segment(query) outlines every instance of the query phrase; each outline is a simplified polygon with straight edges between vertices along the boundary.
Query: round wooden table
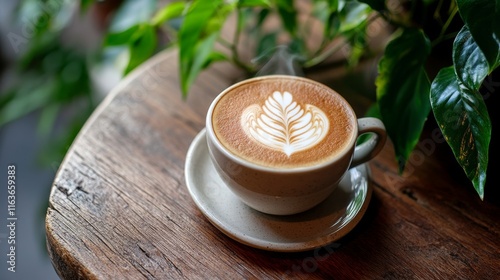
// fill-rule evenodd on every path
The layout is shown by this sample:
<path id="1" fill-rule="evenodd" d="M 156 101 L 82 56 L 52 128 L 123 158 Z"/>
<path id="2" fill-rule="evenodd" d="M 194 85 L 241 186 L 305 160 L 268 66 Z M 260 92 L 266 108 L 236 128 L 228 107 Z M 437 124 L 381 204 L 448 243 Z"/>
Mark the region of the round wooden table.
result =
<path id="1" fill-rule="evenodd" d="M 224 88 L 242 78 L 242 73 L 228 64 L 219 64 L 200 75 L 185 101 L 180 96 L 176 51 L 164 51 L 148 61 L 119 84 L 92 115 L 70 149 L 55 178 L 46 219 L 47 246 L 56 271 L 63 279 L 266 279 L 283 278 L 306 279 L 406 279 L 410 278 L 433 279 L 492 279 L 500 275 L 499 230 L 498 206 L 478 199 L 468 181 L 454 175 L 443 162 L 442 151 L 445 146 L 435 129 L 429 128 L 412 156 L 403 177 L 398 174 L 392 144 L 388 142 L 382 153 L 369 163 L 374 191 L 367 211 L 360 223 L 342 239 L 318 249 L 297 253 L 280 253 L 256 249 L 233 240 L 214 227 L 196 206 L 186 187 L 184 171 L 187 151 L 193 139 L 204 126 L 206 111 L 212 99 Z"/>

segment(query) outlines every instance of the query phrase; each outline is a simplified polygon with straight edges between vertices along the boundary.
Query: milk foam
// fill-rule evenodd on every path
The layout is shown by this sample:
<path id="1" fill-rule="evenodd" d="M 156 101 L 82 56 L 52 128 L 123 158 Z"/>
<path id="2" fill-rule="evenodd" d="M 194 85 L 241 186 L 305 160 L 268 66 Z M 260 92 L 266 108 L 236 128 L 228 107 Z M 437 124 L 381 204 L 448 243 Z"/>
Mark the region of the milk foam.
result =
<path id="1" fill-rule="evenodd" d="M 280 168 L 296 168 L 320 164 L 333 158 L 347 149 L 356 136 L 356 117 L 350 107 L 340 95 L 326 86 L 312 81 L 293 77 L 282 77 L 258 79 L 236 85 L 227 90 L 214 106 L 212 117 L 212 125 L 217 138 L 226 149 L 236 156 L 259 165 Z"/>
<path id="2" fill-rule="evenodd" d="M 276 91 L 268 97 L 263 106 L 256 104 L 252 104 L 244 110 L 241 116 L 241 124 L 243 129 L 249 138 L 269 148 L 283 152 L 289 157 L 294 153 L 312 148 L 322 140 L 324 139 L 329 129 L 329 122 L 327 117 L 322 110 L 313 105 L 307 104 L 302 105 L 293 100 L 293 95 L 287 91 L 282 92 Z"/>

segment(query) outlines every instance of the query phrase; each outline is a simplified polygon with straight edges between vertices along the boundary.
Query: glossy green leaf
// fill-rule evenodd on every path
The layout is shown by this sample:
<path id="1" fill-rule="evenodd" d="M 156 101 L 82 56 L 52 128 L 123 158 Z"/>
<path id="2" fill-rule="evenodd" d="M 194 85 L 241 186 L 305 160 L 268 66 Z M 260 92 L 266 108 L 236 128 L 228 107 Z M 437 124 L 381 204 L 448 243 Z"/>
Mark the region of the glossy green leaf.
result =
<path id="1" fill-rule="evenodd" d="M 486 172 L 488 164 L 488 152 L 491 135 L 491 122 L 489 118 L 486 106 L 481 96 L 478 91 L 472 90 L 463 85 L 456 75 L 453 66 L 443 69 L 439 72 L 432 84 L 431 91 L 431 102 L 436 120 L 446 140 L 450 146 L 457 160 L 464 170 L 467 176 L 472 182 L 482 200 L 484 196 L 484 187 L 486 179 Z"/>
<path id="2" fill-rule="evenodd" d="M 455 39 L 453 46 L 453 58 L 454 66 L 442 70 L 432 84 L 431 93 L 431 102 L 435 117 L 441 129 L 457 160 L 473 184 L 480 197 L 484 197 L 484 187 L 488 162 L 488 152 L 491 135 L 491 125 L 486 106 L 479 92 L 481 85 L 488 74 L 489 69 L 487 60 L 471 35 L 467 26 L 464 26 Z"/>
<path id="3" fill-rule="evenodd" d="M 488 75 L 488 63 L 484 55 L 477 45 L 470 32 L 467 26 L 464 26 L 456 36 L 453 47 L 453 61 L 457 77 L 461 83 L 468 87 L 469 89 L 478 90 L 486 76 Z"/>
<path id="4" fill-rule="evenodd" d="M 376 80 L 377 90 L 377 98 L 381 115 L 389 136 L 392 140 L 400 166 L 401 172 L 411 152 L 417 143 L 430 109 L 429 97 L 430 83 L 424 69 L 425 63 L 430 51 L 430 42 L 422 31 L 417 29 L 404 29 L 398 36 L 390 41 L 385 50 L 384 56 L 379 63 L 379 75 Z"/>
<path id="5" fill-rule="evenodd" d="M 205 42 L 204 46 L 208 49 L 210 40 L 216 40 L 212 35 L 204 33 L 206 27 L 206 23 L 213 17 L 216 16 L 216 13 L 223 1 L 221 0 L 216 0 L 214 1 L 196 1 L 191 4 L 185 17 L 178 34 L 179 39 L 181 86 L 183 96 L 186 96 L 190 86 L 197 74 L 201 68 L 206 57 L 203 60 L 200 65 L 199 53 L 196 51 L 200 47 L 200 43 L 203 39 Z M 207 37 L 212 37 L 209 41 L 206 40 Z M 210 54 L 211 48 L 206 55 Z M 194 67 L 196 63 L 200 66 Z M 211 32 L 215 32 L 217 31 L 212 29 Z M 199 62 L 195 63 L 195 59 Z"/>
<path id="6" fill-rule="evenodd" d="M 468 27 L 472 36 L 479 47 L 484 54 L 488 62 L 490 71 L 496 68 L 500 63 L 500 0 L 456 0 L 462 18 Z"/>
<path id="7" fill-rule="evenodd" d="M 148 24 L 141 25 L 140 30 L 136 32 L 134 37 L 129 45 L 129 61 L 124 74 L 127 74 L 139 65 L 145 61 L 152 56 L 156 48 L 157 44 L 157 36 L 154 27 Z"/>
<path id="8" fill-rule="evenodd" d="M 157 0 L 145 0 L 141 1 L 131 0 L 125 0 L 120 6 L 113 16 L 109 29 L 110 33 L 118 33 L 128 29 L 135 25 L 137 25 L 145 22 L 149 22 L 149 20 L 156 8 Z"/>
<path id="9" fill-rule="evenodd" d="M 183 1 L 178 1 L 180 2 L 172 2 L 168 4 L 157 12 L 151 20 L 151 25 L 156 26 L 163 24 L 165 22 L 174 18 L 180 17 L 183 13 L 187 5 L 187 3 Z"/>
<path id="10" fill-rule="evenodd" d="M 372 11 L 368 5 L 354 1 L 346 2 L 346 6 L 342 9 L 341 16 L 342 16 L 341 21 L 340 32 L 343 33 L 355 29 L 366 21 L 368 17 Z"/>

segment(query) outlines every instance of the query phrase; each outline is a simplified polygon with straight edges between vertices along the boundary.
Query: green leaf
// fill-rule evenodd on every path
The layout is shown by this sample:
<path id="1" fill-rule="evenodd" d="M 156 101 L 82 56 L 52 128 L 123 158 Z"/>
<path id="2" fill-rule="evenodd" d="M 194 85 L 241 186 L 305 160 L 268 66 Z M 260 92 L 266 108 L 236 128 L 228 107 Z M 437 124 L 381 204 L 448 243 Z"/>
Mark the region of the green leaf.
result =
<path id="1" fill-rule="evenodd" d="M 18 62 L 18 67 L 20 67 L 20 70 L 25 71 L 32 68 L 36 68 L 45 57 L 51 52 L 58 51 L 61 47 L 57 38 L 57 34 L 52 32 L 40 37 L 39 37 L 31 42 L 27 50 Z"/>
<path id="2" fill-rule="evenodd" d="M 76 116 L 71 117 L 68 124 L 66 125 L 63 133 L 59 133 L 54 136 L 56 137 L 51 137 L 50 141 L 48 142 L 37 157 L 37 161 L 41 164 L 45 165 L 50 166 L 54 164 L 54 162 L 61 162 L 63 159 L 69 148 L 83 126 L 89 117 L 92 111 L 92 106 L 80 111 Z"/>
<path id="3" fill-rule="evenodd" d="M 457 160 L 474 186 L 482 200 L 484 196 L 484 187 L 488 162 L 488 152 L 491 135 L 491 125 L 486 106 L 479 92 L 481 85 L 488 74 L 489 69 L 487 60 L 471 35 L 467 26 L 464 26 L 455 39 L 453 46 L 453 56 L 454 66 L 441 70 L 432 84 L 431 91 L 431 102 L 435 117 L 441 129 Z"/>
<path id="4" fill-rule="evenodd" d="M 453 60 L 457 77 L 460 81 L 470 89 L 479 90 L 480 87 L 483 81 L 488 74 L 488 63 L 484 55 L 477 45 L 470 32 L 467 26 L 464 26 L 456 37 L 453 46 Z"/>
<path id="5" fill-rule="evenodd" d="M 317 0 L 313 2 L 313 6 L 312 15 L 322 23 L 324 27 L 323 33 L 326 38 L 331 39 L 336 35 L 340 26 L 340 16 L 338 12 L 339 10 L 339 0 Z"/>
<path id="6" fill-rule="evenodd" d="M 109 29 L 110 33 L 118 33 L 126 30 L 134 26 L 145 22 L 149 22 L 151 16 L 156 8 L 157 0 L 147 0 L 141 1 L 129 0 L 125 0 L 120 6 L 114 15 L 111 22 Z"/>
<path id="7" fill-rule="evenodd" d="M 368 4 L 372 9 L 379 11 L 385 10 L 386 6 L 385 4 L 385 0 L 357 0 L 360 2 Z"/>
<path id="8" fill-rule="evenodd" d="M 30 1 L 14 1 L 21 3 L 17 11 L 19 20 L 23 29 L 23 36 L 32 39 L 37 39 L 44 36 L 49 33 L 58 33 L 68 24 L 72 17 L 71 17 L 74 8 L 73 1 L 57 1 L 57 3 L 48 3 L 49 1 L 32 0 Z"/>
<path id="9" fill-rule="evenodd" d="M 48 136 L 52 130 L 53 127 L 58 115 L 59 111 L 61 107 L 61 104 L 55 103 L 54 104 L 50 104 L 44 108 L 43 109 L 40 116 L 37 131 L 38 129 L 38 134 L 44 137 Z"/>
<path id="10" fill-rule="evenodd" d="M 182 1 L 178 1 L 180 2 L 173 2 L 167 5 L 158 11 L 154 16 L 151 21 L 151 25 L 156 26 L 163 24 L 165 22 L 174 18 L 180 17 L 183 13 L 186 7 L 187 3 Z"/>
<path id="11" fill-rule="evenodd" d="M 271 6 L 270 0 L 239 0 L 238 3 L 238 7 L 266 7 L 266 8 Z"/>
<path id="12" fill-rule="evenodd" d="M 372 11 L 368 5 L 353 1 L 351 2 L 347 2 L 341 13 L 342 17 L 341 21 L 340 32 L 344 33 L 357 28 L 365 22 Z"/>
<path id="13" fill-rule="evenodd" d="M 16 96 L 3 106 L 2 110 L 0 112 L 0 127 L 7 123 L 19 118 L 50 103 L 53 95 L 57 90 L 57 81 L 53 79 L 46 80 L 42 79 L 45 77 L 41 77 L 35 80 L 32 80 L 25 84 L 21 85 L 16 91 Z"/>
<path id="14" fill-rule="evenodd" d="M 261 60 L 258 58 L 263 58 L 268 56 L 271 52 L 271 51 L 275 49 L 277 45 L 277 41 L 278 33 L 276 32 L 270 32 L 272 33 L 265 34 L 258 42 L 258 44 L 256 50 L 256 54 L 257 60 Z"/>
<path id="15" fill-rule="evenodd" d="M 436 77 L 432 84 L 431 91 L 431 102 L 436 120 L 446 140 L 450 146 L 457 160 L 464 170 L 467 176 L 472 182 L 481 199 L 484 199 L 484 187 L 486 179 L 486 172 L 488 164 L 488 152 L 491 135 L 491 122 L 489 118 L 486 106 L 481 96 L 478 91 L 472 90 L 464 86 L 457 77 L 453 67 L 451 66 L 441 70 Z"/>
<path id="16" fill-rule="evenodd" d="M 380 111 L 380 109 L 378 103 L 375 102 L 375 103 L 371 105 L 368 109 L 365 114 L 366 117 L 373 117 L 381 119 L 382 117 Z"/>
<path id="17" fill-rule="evenodd" d="M 92 0 L 81 0 L 80 3 L 80 8 L 82 11 L 86 11 L 88 9 L 90 5 L 94 3 L 94 1 Z"/>
<path id="18" fill-rule="evenodd" d="M 331 10 L 327 1 L 323 0 L 321 1 L 314 1 L 312 11 L 312 15 L 316 18 L 322 23 L 326 23 L 330 14 L 336 12 L 337 8 L 335 5 L 335 10 L 331 11 Z"/>
<path id="19" fill-rule="evenodd" d="M 345 4 L 345 2 L 341 0 L 327 0 L 328 5 L 330 13 L 332 13 L 336 12 L 342 8 Z M 340 3 L 341 2 L 343 3 Z"/>
<path id="20" fill-rule="evenodd" d="M 178 33 L 180 55 L 179 53 L 180 63 L 181 85 L 183 96 L 186 96 L 190 86 L 196 76 L 192 74 L 199 72 L 199 69 L 192 69 L 196 58 L 199 54 L 196 52 L 200 41 L 207 37 L 213 37 L 209 34 L 204 34 L 203 32 L 211 18 L 215 15 L 217 10 L 223 2 L 222 0 L 215 0 L 213 1 L 199 1 L 193 2 L 190 6 Z M 212 32 L 216 32 L 213 29 Z"/>
<path id="21" fill-rule="evenodd" d="M 304 58 L 304 54 L 306 51 L 306 46 L 304 41 L 300 38 L 293 38 L 288 44 L 288 51 L 290 54 L 291 58 L 287 59 L 292 61 L 295 60 L 303 60 Z"/>
<path id="22" fill-rule="evenodd" d="M 236 7 L 237 6 L 234 3 L 230 4 L 224 4 L 220 6 L 206 24 L 204 31 L 204 34 L 209 35 L 220 30 L 231 12 L 233 12 Z"/>
<path id="23" fill-rule="evenodd" d="M 196 55 L 194 58 L 185 81 L 186 85 L 191 85 L 202 69 L 206 68 L 210 62 L 210 58 L 211 59 L 215 57 L 211 56 L 215 41 L 219 35 L 218 33 L 214 33 L 197 44 L 195 49 Z M 183 94 L 183 97 L 186 97 L 187 94 Z M 186 88 L 186 93 L 189 88 Z"/>
<path id="24" fill-rule="evenodd" d="M 154 27 L 148 24 L 143 24 L 140 28 L 136 33 L 129 46 L 129 61 L 124 74 L 127 74 L 139 65 L 151 57 L 154 52 L 156 48 L 157 42 L 157 38 Z"/>
<path id="25" fill-rule="evenodd" d="M 107 34 L 107 35 L 104 41 L 104 45 L 107 46 L 117 46 L 127 44 L 131 39 L 137 31 L 141 25 L 137 24 L 139 25 L 134 25 L 125 30 L 121 31 L 122 32 L 111 33 Z"/>
<path id="26" fill-rule="evenodd" d="M 263 24 L 268 17 L 271 13 L 271 10 L 269 9 L 262 9 L 262 10 L 258 12 L 257 17 L 256 23 L 253 31 L 251 32 L 260 31 Z"/>
<path id="27" fill-rule="evenodd" d="M 378 104 L 376 102 L 370 106 L 366 112 L 364 116 L 367 117 L 372 117 L 380 119 L 382 119 L 382 117 L 380 113 L 380 110 Z M 373 137 L 373 135 L 368 133 L 358 136 L 357 145 L 359 145 L 367 141 Z"/>
<path id="28" fill-rule="evenodd" d="M 206 69 L 207 68 L 213 63 L 223 61 L 228 61 L 229 59 L 226 55 L 220 52 L 214 51 L 212 51 L 208 56 L 205 61 L 203 65 L 202 64 L 202 69 Z"/>
<path id="29" fill-rule="evenodd" d="M 430 42 L 423 32 L 417 29 L 404 29 L 398 36 L 390 41 L 385 50 L 384 56 L 379 63 L 379 75 L 376 80 L 377 90 L 377 99 L 381 115 L 389 136 L 393 142 L 396 154 L 402 171 L 407 160 L 418 141 L 425 122 L 430 110 L 429 96 L 430 84 L 424 68 L 425 63 L 430 51 Z"/>
<path id="30" fill-rule="evenodd" d="M 340 16 L 338 13 L 332 13 L 329 17 L 326 23 L 324 30 L 324 36 L 331 40 L 332 39 L 338 34 L 341 25 L 341 21 Z"/>
<path id="31" fill-rule="evenodd" d="M 275 0 L 277 8 L 277 10 L 282 22 L 285 29 L 288 32 L 293 36 L 296 34 L 298 25 L 297 18 L 297 11 L 294 6 L 294 1 L 290 0 Z"/>
<path id="32" fill-rule="evenodd" d="M 7 90 L 9 91 L 1 92 L 0 97 L 0 111 L 1 113 L 4 109 L 4 107 L 8 105 L 16 96 L 16 91 L 14 90 Z"/>
<path id="33" fill-rule="evenodd" d="M 490 72 L 500 64 L 500 0 L 457 0 L 457 3 L 460 15 L 468 27 L 472 36 L 479 47 L 484 54 L 488 62 Z"/>
<path id="34" fill-rule="evenodd" d="M 366 54 L 367 45 L 366 38 L 366 30 L 368 25 L 367 21 L 363 21 L 365 22 L 360 23 L 357 27 L 349 32 L 346 32 L 347 39 L 351 47 L 350 54 L 347 59 L 348 59 L 348 65 L 350 68 L 355 67 L 358 63 L 362 56 Z"/>

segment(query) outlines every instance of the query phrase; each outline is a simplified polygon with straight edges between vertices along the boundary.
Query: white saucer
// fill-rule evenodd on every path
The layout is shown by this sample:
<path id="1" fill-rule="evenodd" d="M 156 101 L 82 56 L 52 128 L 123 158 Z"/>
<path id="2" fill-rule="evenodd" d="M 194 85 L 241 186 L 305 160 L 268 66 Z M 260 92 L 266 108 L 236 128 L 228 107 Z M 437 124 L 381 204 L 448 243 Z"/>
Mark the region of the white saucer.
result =
<path id="1" fill-rule="evenodd" d="M 361 219 L 367 208 L 371 197 L 372 187 L 369 180 L 370 172 L 369 168 L 366 164 L 350 169 L 332 195 L 319 205 L 310 210 L 299 214 L 287 216 L 277 216 L 261 213 L 249 207 L 240 201 L 226 186 L 219 177 L 209 157 L 204 128 L 196 137 L 188 150 L 185 167 L 185 174 L 187 186 L 191 196 L 198 207 L 211 223 L 228 236 L 237 241 L 252 247 L 271 251 L 286 252 L 294 252 L 310 250 L 327 245 L 339 239 L 352 230 Z"/>

